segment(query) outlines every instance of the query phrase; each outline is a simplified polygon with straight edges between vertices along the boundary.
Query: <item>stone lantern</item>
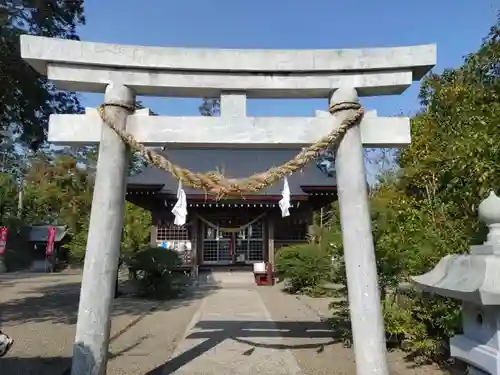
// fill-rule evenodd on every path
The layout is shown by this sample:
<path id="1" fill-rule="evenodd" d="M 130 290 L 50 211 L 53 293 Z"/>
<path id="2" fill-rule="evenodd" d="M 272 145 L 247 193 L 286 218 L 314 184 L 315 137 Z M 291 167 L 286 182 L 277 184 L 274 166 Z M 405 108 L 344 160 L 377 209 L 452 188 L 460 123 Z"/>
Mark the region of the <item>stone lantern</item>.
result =
<path id="1" fill-rule="evenodd" d="M 489 230 L 486 242 L 477 246 L 471 246 L 470 254 L 464 255 L 458 254 L 445 256 L 431 271 L 423 275 L 412 278 L 418 289 L 462 301 L 462 312 L 463 334 L 454 336 L 450 340 L 450 346 L 451 356 L 466 362 L 469 366 L 469 373 L 474 375 L 485 374 L 500 375 L 500 199 L 492 191 L 488 198 L 481 202 L 478 208 L 479 219 L 487 225 Z"/>

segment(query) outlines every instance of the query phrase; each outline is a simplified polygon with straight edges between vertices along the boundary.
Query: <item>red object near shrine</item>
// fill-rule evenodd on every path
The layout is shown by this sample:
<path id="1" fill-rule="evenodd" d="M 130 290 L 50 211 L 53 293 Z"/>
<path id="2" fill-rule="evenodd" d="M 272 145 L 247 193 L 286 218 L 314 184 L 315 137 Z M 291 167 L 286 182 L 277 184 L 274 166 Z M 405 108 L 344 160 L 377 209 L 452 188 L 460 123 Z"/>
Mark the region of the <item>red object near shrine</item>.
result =
<path id="1" fill-rule="evenodd" d="M 55 227 L 51 227 L 49 228 L 48 229 L 48 234 L 46 251 L 46 255 L 49 256 L 53 254 L 54 245 L 56 236 L 56 229 Z"/>
<path id="2" fill-rule="evenodd" d="M 6 227 L 1 227 L 0 230 L 0 255 L 2 255 L 4 254 L 6 249 L 6 245 L 8 233 L 8 228 Z"/>
<path id="3" fill-rule="evenodd" d="M 265 273 L 256 273 L 254 272 L 255 281 L 258 286 L 271 286 L 275 284 L 275 280 L 274 276 L 273 267 L 271 263 L 267 262 L 266 265 L 266 269 Z"/>

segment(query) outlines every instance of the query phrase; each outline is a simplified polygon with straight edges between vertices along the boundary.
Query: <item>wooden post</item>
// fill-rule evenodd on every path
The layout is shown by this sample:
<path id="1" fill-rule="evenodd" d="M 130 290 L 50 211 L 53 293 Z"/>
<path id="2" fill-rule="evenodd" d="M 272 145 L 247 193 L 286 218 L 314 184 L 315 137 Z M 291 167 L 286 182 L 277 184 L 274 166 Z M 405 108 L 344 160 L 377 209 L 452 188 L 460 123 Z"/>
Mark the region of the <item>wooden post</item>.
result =
<path id="1" fill-rule="evenodd" d="M 267 279 L 268 285 L 274 285 L 275 254 L 274 243 L 274 216 L 268 213 L 267 218 L 267 233 L 268 239 L 267 243 L 268 253 L 268 261 L 266 271 L 267 269 Z"/>
<path id="2" fill-rule="evenodd" d="M 198 246 L 199 240 L 198 242 L 199 236 L 199 221 L 197 217 L 192 218 L 191 234 L 192 260 L 192 269 L 191 274 L 192 278 L 196 281 L 198 280 Z"/>
<path id="3" fill-rule="evenodd" d="M 274 220 L 275 220 L 272 214 L 268 213 L 266 217 L 267 217 L 267 238 L 268 258 L 268 262 L 270 262 L 274 267 L 275 257 L 274 236 Z"/>
<path id="4" fill-rule="evenodd" d="M 150 246 L 153 247 L 157 247 L 157 222 L 153 222 L 155 223 L 151 225 L 150 232 Z"/>

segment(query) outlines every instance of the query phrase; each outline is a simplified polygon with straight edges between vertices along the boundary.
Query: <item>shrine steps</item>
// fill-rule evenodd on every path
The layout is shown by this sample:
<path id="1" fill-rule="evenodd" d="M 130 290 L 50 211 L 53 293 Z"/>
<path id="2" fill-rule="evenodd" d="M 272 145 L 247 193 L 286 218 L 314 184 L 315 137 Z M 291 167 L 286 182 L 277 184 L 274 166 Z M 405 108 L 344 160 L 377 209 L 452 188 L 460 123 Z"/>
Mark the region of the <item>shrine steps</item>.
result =
<path id="1" fill-rule="evenodd" d="M 236 265 L 234 266 L 200 266 L 198 274 L 198 285 L 203 286 L 218 286 L 222 287 L 227 286 L 255 286 L 255 281 L 253 273 L 253 266 L 242 266 Z"/>

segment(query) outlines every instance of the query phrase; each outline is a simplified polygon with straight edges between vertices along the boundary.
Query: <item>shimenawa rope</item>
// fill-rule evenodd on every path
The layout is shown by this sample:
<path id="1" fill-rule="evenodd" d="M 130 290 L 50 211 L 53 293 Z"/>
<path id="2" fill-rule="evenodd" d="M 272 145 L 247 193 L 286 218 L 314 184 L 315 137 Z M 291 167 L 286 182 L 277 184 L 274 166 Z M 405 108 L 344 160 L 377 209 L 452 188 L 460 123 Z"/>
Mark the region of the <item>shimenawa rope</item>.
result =
<path id="1" fill-rule="evenodd" d="M 336 147 L 343 136 L 350 127 L 358 123 L 364 115 L 364 111 L 359 103 L 343 102 L 331 106 L 328 111 L 332 114 L 351 109 L 351 114 L 345 118 L 340 125 L 315 143 L 302 149 L 294 158 L 279 166 L 271 168 L 263 172 L 239 179 L 227 179 L 221 173 L 214 171 L 203 173 L 194 172 L 176 165 L 154 150 L 149 149 L 139 142 L 127 131 L 117 128 L 112 117 L 108 116 L 105 110 L 107 106 L 121 107 L 133 113 L 135 109 L 124 105 L 110 103 L 102 104 L 99 108 L 99 113 L 104 123 L 108 125 L 132 150 L 140 154 L 151 164 L 171 174 L 185 186 L 197 189 L 202 189 L 208 194 L 216 195 L 217 199 L 230 195 L 242 195 L 246 193 L 254 193 L 267 188 L 287 176 L 302 169 L 307 164 L 317 158 L 319 152 L 328 148 Z"/>
<path id="2" fill-rule="evenodd" d="M 195 215 L 200 219 L 200 220 L 213 229 L 228 233 L 238 233 L 246 229 L 266 215 L 265 211 L 264 213 L 261 214 L 257 216 L 245 224 L 237 227 L 222 227 L 213 223 L 206 219 L 202 216 L 198 214 Z"/>

